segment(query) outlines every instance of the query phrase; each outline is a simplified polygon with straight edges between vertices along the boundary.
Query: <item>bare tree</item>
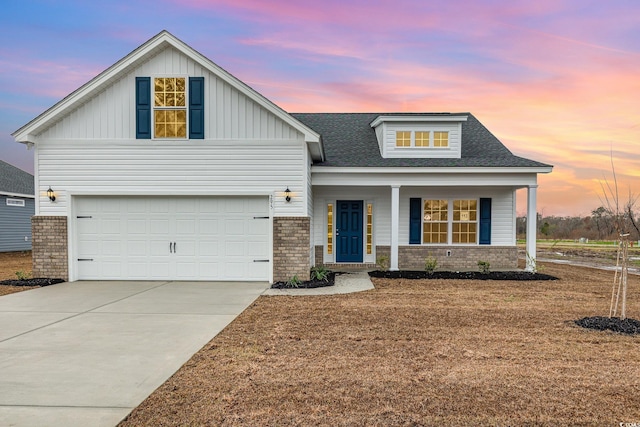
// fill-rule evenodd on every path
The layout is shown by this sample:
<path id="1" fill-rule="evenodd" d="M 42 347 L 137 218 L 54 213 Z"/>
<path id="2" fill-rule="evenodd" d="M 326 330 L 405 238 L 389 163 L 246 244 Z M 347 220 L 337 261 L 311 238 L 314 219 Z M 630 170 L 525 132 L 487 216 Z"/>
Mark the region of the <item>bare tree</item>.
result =
<path id="1" fill-rule="evenodd" d="M 626 319 L 626 307 L 628 268 L 628 254 L 630 230 L 631 223 L 635 226 L 635 221 L 633 218 L 633 210 L 636 200 L 630 193 L 629 199 L 625 205 L 621 206 L 618 190 L 618 184 L 613 159 L 613 155 L 611 153 L 611 166 L 613 178 L 613 188 L 606 178 L 601 183 L 603 202 L 608 214 L 612 219 L 612 223 L 619 240 L 618 246 L 616 266 L 610 307 L 609 318 L 617 316 L 618 307 L 620 304 L 620 319 Z"/>

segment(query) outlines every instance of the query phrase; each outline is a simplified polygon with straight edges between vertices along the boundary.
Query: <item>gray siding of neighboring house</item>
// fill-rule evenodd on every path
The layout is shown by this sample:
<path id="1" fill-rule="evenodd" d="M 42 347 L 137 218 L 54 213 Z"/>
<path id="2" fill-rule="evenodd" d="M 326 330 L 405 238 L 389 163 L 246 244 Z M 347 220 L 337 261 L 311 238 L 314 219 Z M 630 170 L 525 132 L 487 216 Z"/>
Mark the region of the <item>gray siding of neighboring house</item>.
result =
<path id="1" fill-rule="evenodd" d="M 6 252 L 28 250 L 32 249 L 31 218 L 35 212 L 35 203 L 33 198 L 9 197 L 5 195 L 0 195 L 0 252 Z M 13 206 L 7 205 L 7 198 L 12 199 L 25 201 L 25 206 Z"/>

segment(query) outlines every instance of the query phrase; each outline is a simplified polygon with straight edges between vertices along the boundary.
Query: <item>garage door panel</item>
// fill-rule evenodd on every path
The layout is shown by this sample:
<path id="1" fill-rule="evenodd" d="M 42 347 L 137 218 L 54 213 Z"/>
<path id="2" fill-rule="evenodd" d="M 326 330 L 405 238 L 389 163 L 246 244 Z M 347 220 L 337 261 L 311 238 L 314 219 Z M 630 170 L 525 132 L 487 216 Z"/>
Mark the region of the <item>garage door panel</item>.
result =
<path id="1" fill-rule="evenodd" d="M 79 216 L 88 213 L 93 219 L 76 219 L 77 245 L 77 259 L 86 256 L 95 260 L 91 262 L 76 262 L 79 279 L 89 279 L 216 280 L 268 280 L 270 269 L 270 262 L 254 263 L 254 259 L 269 260 L 269 219 L 254 219 L 254 217 L 268 217 L 268 199 L 264 197 L 243 198 L 237 197 L 78 197 L 75 207 Z"/>
<path id="2" fill-rule="evenodd" d="M 187 234 L 192 235 L 196 232 L 196 219 L 176 219 L 176 232 L 179 236 Z"/>

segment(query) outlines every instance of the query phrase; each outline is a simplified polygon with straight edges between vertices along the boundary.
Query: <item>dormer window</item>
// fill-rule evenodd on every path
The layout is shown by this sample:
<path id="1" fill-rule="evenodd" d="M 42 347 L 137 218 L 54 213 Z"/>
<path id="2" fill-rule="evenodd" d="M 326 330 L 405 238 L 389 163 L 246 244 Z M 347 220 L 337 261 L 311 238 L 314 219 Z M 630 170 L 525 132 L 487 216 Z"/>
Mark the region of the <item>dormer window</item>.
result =
<path id="1" fill-rule="evenodd" d="M 399 147 L 410 147 L 411 145 L 411 136 L 412 132 L 408 131 L 397 131 L 396 134 L 396 146 Z"/>
<path id="2" fill-rule="evenodd" d="M 449 148 L 449 131 L 407 131 L 403 130 L 401 131 L 396 131 L 396 147 L 408 147 L 431 148 Z"/>
<path id="3" fill-rule="evenodd" d="M 433 137 L 433 146 L 436 147 L 448 147 L 449 145 L 449 132 L 443 131 L 435 131 Z"/>

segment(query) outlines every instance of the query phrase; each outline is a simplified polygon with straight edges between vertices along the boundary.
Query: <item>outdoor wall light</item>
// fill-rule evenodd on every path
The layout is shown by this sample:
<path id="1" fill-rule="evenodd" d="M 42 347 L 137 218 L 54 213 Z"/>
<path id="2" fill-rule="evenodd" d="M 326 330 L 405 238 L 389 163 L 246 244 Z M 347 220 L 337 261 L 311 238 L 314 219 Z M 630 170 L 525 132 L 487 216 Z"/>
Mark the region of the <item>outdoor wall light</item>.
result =
<path id="1" fill-rule="evenodd" d="M 291 192 L 289 188 L 287 187 L 284 193 L 285 194 L 285 198 L 286 202 L 290 202 L 291 200 Z"/>
<path id="2" fill-rule="evenodd" d="M 47 195 L 51 202 L 54 202 L 56 199 L 54 191 L 50 186 L 48 190 L 47 191 Z"/>

